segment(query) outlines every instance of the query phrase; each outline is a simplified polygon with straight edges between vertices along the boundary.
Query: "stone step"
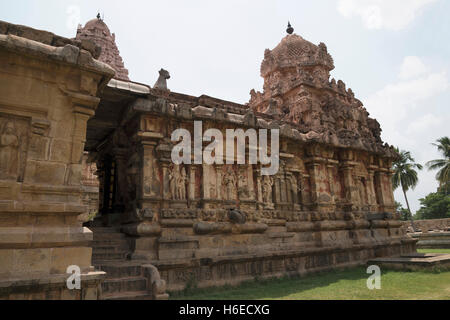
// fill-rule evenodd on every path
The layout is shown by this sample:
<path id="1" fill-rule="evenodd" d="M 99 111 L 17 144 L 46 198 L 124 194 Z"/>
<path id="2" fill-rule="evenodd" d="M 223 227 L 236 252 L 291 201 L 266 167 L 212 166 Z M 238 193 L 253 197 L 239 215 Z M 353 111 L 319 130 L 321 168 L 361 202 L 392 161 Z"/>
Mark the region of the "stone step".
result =
<path id="1" fill-rule="evenodd" d="M 120 251 L 122 252 L 104 253 L 99 253 L 93 252 L 92 256 L 92 260 L 94 261 L 107 260 L 125 260 L 128 252 L 126 251 Z"/>
<path id="2" fill-rule="evenodd" d="M 120 233 L 120 229 L 119 228 L 111 227 L 90 227 L 89 229 L 94 233 Z"/>
<path id="3" fill-rule="evenodd" d="M 127 277 L 125 278 L 106 279 L 102 284 L 103 293 L 108 294 L 118 292 L 128 292 L 143 291 L 147 290 L 147 279 L 143 277 Z"/>
<path id="4" fill-rule="evenodd" d="M 137 291 L 135 292 L 123 292 L 107 294 L 104 294 L 102 298 L 104 300 L 152 300 L 152 296 L 146 291 Z"/>
<path id="5" fill-rule="evenodd" d="M 139 265 L 129 265 L 118 263 L 114 263 L 116 264 L 100 265 L 96 268 L 107 273 L 107 279 L 121 278 L 130 277 L 136 277 L 141 276 L 142 271 L 141 270 L 141 266 Z"/>
<path id="6" fill-rule="evenodd" d="M 91 241 L 91 245 L 92 247 L 105 246 L 111 246 L 124 245 L 128 245 L 128 241 L 125 239 L 103 239 L 101 240 L 95 240 Z"/>
<path id="7" fill-rule="evenodd" d="M 123 263 L 129 260 L 120 259 L 122 260 L 112 259 L 97 259 L 92 261 L 92 265 L 96 267 L 96 269 L 99 269 L 101 266 L 115 264 L 119 263 Z"/>
<path id="8" fill-rule="evenodd" d="M 93 240 L 95 241 L 108 240 L 119 240 L 126 239 L 126 235 L 122 233 L 114 232 L 116 233 L 98 233 L 94 232 L 93 235 Z"/>
<path id="9" fill-rule="evenodd" d="M 128 245 L 125 242 L 124 244 L 112 245 L 104 245 L 92 246 L 93 252 L 94 253 L 111 253 L 128 251 L 129 249 Z"/>

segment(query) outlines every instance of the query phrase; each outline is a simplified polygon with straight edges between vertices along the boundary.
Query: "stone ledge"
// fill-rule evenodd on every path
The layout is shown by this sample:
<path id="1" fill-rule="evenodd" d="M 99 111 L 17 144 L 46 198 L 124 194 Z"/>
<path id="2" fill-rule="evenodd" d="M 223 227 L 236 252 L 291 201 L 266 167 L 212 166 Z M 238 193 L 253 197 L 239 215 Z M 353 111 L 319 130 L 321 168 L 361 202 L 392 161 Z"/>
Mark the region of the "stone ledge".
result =
<path id="1" fill-rule="evenodd" d="M 37 213 L 35 214 L 44 213 L 42 214 L 49 213 L 74 214 L 78 215 L 83 213 L 87 211 L 87 206 L 78 203 L 58 202 L 53 202 L 27 201 L 4 200 L 0 200 L 0 215 L 3 213 L 9 214 L 10 213 Z"/>
<path id="2" fill-rule="evenodd" d="M 59 36 L 47 31 L 35 29 L 27 26 L 19 25 L 6 22 L 0 20 L 0 34 L 8 34 L 18 36 L 24 38 L 42 43 L 48 45 L 58 47 L 64 46 L 68 44 L 73 45 L 90 52 L 93 57 L 97 59 L 100 53 L 99 50 L 101 48 L 96 48 L 95 44 L 91 41 L 86 40 L 82 41 L 70 39 Z"/>
<path id="3" fill-rule="evenodd" d="M 426 270 L 441 269 L 450 270 L 450 254 L 423 254 L 417 253 L 415 254 L 411 254 L 398 257 L 384 258 L 373 259 L 367 262 L 370 264 L 377 265 L 381 267 L 390 268 L 398 270 Z"/>
<path id="4" fill-rule="evenodd" d="M 333 253 L 343 253 L 370 249 L 374 249 L 374 250 L 386 247 L 401 246 L 401 241 L 385 241 L 378 243 L 362 244 L 354 245 L 350 247 L 342 247 L 338 248 L 334 247 L 310 248 L 306 248 L 295 250 L 276 251 L 272 252 L 254 253 L 250 253 L 231 256 L 221 256 L 210 258 L 184 259 L 171 259 L 155 261 L 151 261 L 152 264 L 163 270 L 176 267 L 190 267 L 204 265 L 213 265 L 232 262 L 239 262 L 269 259 L 272 258 L 283 258 L 319 255 Z"/>
<path id="5" fill-rule="evenodd" d="M 0 50 L 10 51 L 16 54 L 20 54 L 33 57 L 39 59 L 49 60 L 68 65 L 76 66 L 83 69 L 104 75 L 107 79 L 107 81 L 114 76 L 115 72 L 113 69 L 106 64 L 94 59 L 89 52 L 67 43 L 64 47 L 55 47 L 32 40 L 9 34 L 8 35 L 0 34 Z"/>
<path id="6" fill-rule="evenodd" d="M 0 248 L 7 249 L 42 248 L 57 247 L 73 247 L 88 246 L 93 239 L 93 234 L 87 227 L 15 227 L 1 228 L 0 226 Z"/>

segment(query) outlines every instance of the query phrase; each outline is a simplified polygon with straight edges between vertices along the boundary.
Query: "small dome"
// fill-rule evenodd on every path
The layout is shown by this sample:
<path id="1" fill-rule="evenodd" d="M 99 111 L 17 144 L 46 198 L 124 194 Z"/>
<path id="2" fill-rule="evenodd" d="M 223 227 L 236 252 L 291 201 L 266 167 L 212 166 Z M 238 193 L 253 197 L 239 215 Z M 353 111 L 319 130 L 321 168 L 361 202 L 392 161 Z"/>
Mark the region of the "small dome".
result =
<path id="1" fill-rule="evenodd" d="M 333 59 L 328 53 L 325 44 L 322 43 L 317 46 L 296 34 L 289 34 L 283 38 L 279 44 L 272 50 L 266 50 L 264 59 L 261 66 L 261 74 L 264 78 L 268 74 L 278 69 L 295 67 L 300 66 L 306 66 L 323 65 L 330 71 L 334 69 Z"/>
<path id="2" fill-rule="evenodd" d="M 106 36 L 111 36 L 111 33 L 108 27 L 104 21 L 100 19 L 96 18 L 87 22 L 84 28 L 83 29 L 92 31 L 96 30 L 104 32 Z"/>

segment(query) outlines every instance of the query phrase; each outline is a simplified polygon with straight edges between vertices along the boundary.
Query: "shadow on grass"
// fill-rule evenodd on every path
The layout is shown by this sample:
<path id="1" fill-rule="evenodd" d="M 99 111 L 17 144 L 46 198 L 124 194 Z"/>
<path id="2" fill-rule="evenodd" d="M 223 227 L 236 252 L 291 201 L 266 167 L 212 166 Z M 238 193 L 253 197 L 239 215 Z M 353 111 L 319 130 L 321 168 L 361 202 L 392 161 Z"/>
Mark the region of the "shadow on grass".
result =
<path id="1" fill-rule="evenodd" d="M 171 299 L 204 300 L 235 300 L 248 299 L 252 300 L 263 299 L 277 299 L 309 290 L 323 287 L 327 287 L 334 283 L 347 280 L 352 281 L 361 281 L 362 287 L 366 287 L 366 281 L 369 276 L 366 272 L 366 268 L 362 267 L 352 268 L 352 269 L 328 271 L 300 277 L 286 277 L 275 279 L 260 280 L 256 279 L 252 281 L 245 282 L 237 286 L 228 286 L 199 289 L 195 288 L 188 288 L 180 292 L 171 293 Z"/>

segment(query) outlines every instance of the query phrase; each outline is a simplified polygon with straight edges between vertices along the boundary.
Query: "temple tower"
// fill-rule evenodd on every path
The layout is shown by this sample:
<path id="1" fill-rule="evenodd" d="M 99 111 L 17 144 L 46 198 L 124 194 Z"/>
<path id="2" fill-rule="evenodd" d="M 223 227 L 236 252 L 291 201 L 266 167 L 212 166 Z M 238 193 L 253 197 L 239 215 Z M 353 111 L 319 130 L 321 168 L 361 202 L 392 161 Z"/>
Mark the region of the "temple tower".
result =
<path id="1" fill-rule="evenodd" d="M 79 26 L 77 32 L 76 39 L 81 41 L 86 39 L 95 43 L 101 50 L 98 60 L 107 64 L 113 68 L 116 72 L 115 78 L 121 80 L 129 81 L 128 72 L 124 65 L 124 63 L 115 41 L 115 34 L 111 33 L 105 22 L 98 15 L 97 18 L 88 21 L 84 27 Z"/>

